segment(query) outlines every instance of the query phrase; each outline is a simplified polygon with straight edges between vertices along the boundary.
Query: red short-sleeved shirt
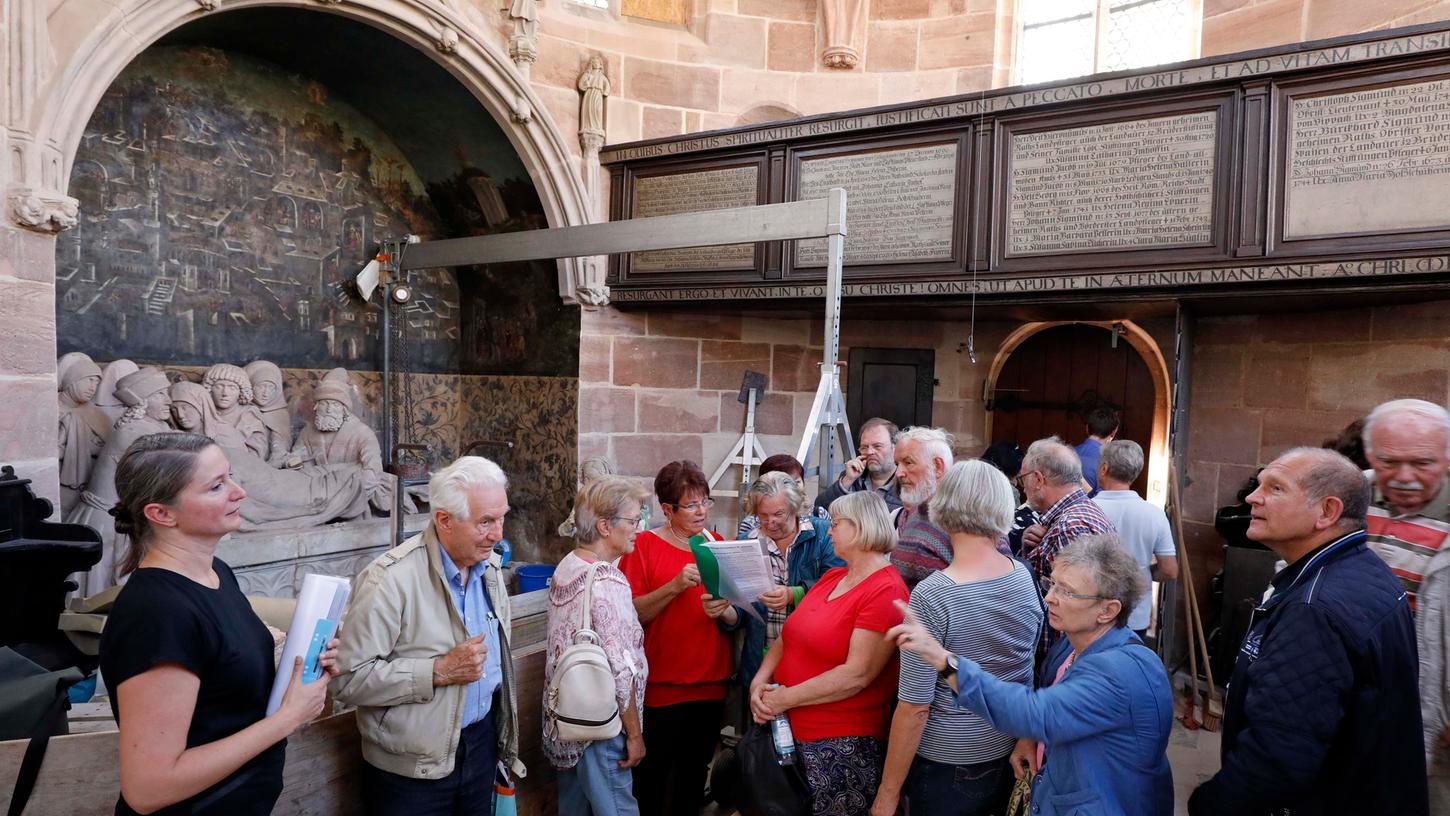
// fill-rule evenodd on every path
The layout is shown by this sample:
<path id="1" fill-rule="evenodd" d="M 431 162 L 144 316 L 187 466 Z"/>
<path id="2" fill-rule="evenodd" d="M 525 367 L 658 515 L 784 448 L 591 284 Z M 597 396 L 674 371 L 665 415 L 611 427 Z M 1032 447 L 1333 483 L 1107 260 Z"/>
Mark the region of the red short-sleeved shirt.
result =
<path id="1" fill-rule="evenodd" d="M 889 566 L 878 570 L 855 587 L 833 600 L 827 600 L 848 571 L 840 566 L 825 573 L 786 620 L 782 633 L 783 656 L 773 676 L 776 682 L 789 686 L 804 682 L 846 662 L 853 630 L 859 628 L 883 633 L 903 620 L 893 601 L 906 601 L 910 595 L 898 570 Z M 890 705 L 898 683 L 898 659 L 894 654 L 889 663 L 868 687 L 852 697 L 835 702 L 797 707 L 788 712 L 794 736 L 802 741 L 851 736 L 869 736 L 884 740 L 888 733 Z"/>
<path id="2" fill-rule="evenodd" d="M 697 585 L 678 595 L 652 620 L 644 625 L 644 648 L 649 667 L 645 703 L 649 708 L 694 701 L 723 699 L 726 694 L 726 681 L 733 671 L 729 638 L 704 612 L 701 599 L 705 589 Z M 692 554 L 671 544 L 652 531 L 637 535 L 634 552 L 622 556 L 618 567 L 629 580 L 634 598 L 648 594 L 674 579 L 685 566 L 695 562 Z"/>

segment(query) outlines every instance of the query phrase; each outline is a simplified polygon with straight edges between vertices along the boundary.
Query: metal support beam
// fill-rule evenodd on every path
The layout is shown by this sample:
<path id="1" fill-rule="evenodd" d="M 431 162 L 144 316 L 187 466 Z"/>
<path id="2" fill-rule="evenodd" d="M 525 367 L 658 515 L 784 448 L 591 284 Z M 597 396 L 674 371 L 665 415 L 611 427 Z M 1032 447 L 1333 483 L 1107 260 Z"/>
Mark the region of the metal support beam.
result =
<path id="1" fill-rule="evenodd" d="M 585 225 L 424 242 L 410 247 L 401 262 L 404 270 L 592 256 L 653 250 L 725 245 L 845 235 L 845 190 L 838 188 L 829 191 L 826 198 L 795 202 L 645 218 Z"/>

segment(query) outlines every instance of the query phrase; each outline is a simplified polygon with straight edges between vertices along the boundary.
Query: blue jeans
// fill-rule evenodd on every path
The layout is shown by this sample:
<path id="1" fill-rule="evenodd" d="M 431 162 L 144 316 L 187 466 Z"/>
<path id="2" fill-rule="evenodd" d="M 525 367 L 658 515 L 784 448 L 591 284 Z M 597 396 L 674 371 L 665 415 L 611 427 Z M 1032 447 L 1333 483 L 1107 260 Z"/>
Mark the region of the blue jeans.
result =
<path id="1" fill-rule="evenodd" d="M 590 743 L 574 768 L 558 771 L 559 813 L 574 816 L 638 816 L 639 808 L 632 790 L 632 769 L 620 768 L 618 763 L 627 758 L 626 735 L 622 733 L 608 740 L 600 740 Z"/>
<path id="2" fill-rule="evenodd" d="M 499 697 L 495 695 L 494 706 L 482 720 L 462 729 L 452 772 L 446 777 L 434 780 L 410 778 L 379 769 L 366 762 L 361 763 L 364 811 L 371 816 L 395 816 L 402 813 L 411 816 L 487 816 L 492 813 L 493 792 L 497 760 L 497 714 Z"/>
<path id="3" fill-rule="evenodd" d="M 917 755 L 913 760 L 906 784 L 906 793 L 911 813 L 932 816 L 985 816 L 1002 812 L 1010 795 L 1014 779 L 1008 758 L 977 764 L 951 765 L 934 762 Z"/>

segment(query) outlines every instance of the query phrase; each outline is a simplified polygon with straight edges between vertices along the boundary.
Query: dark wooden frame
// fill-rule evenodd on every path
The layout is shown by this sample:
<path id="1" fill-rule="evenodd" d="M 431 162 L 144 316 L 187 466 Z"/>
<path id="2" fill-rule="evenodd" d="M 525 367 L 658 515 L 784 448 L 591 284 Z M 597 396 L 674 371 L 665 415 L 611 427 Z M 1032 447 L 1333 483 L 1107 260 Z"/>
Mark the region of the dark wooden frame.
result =
<path id="1" fill-rule="evenodd" d="M 952 144 L 957 150 L 954 184 L 952 249 L 948 258 L 940 260 L 861 264 L 853 264 L 847 259 L 843 267 L 843 278 L 904 279 L 934 275 L 960 275 L 965 268 L 968 239 L 969 214 L 975 188 L 972 170 L 975 151 L 969 131 L 957 126 L 936 128 L 889 137 L 838 139 L 795 148 L 789 147 L 785 150 L 786 173 L 785 180 L 786 200 L 799 200 L 801 162 L 817 159 Z M 785 247 L 783 278 L 796 282 L 825 280 L 825 266 L 799 266 L 796 262 L 796 246 Z M 847 200 L 847 230 L 851 229 L 851 201 Z"/>
<path id="2" fill-rule="evenodd" d="M 1416 227 L 1382 231 L 1367 231 L 1288 238 L 1284 233 L 1288 202 L 1288 156 L 1291 106 L 1294 99 L 1356 92 L 1450 78 L 1450 59 L 1417 59 L 1392 71 L 1366 69 L 1338 72 L 1334 75 L 1274 84 L 1272 97 L 1270 166 L 1268 174 L 1271 223 L 1266 253 L 1270 257 L 1299 256 L 1310 254 L 1340 255 L 1349 252 L 1390 252 L 1430 248 L 1443 249 L 1450 244 L 1450 212 L 1443 227 Z"/>
<path id="3" fill-rule="evenodd" d="M 1236 185 L 1234 172 L 1240 95 L 1237 89 L 1220 89 L 1160 101 L 1140 102 L 1119 102 L 1109 106 L 1065 114 L 1054 112 L 1000 118 L 994 133 L 992 184 L 987 222 L 992 225 L 990 267 L 992 274 L 1053 271 L 1069 266 L 1074 269 L 1209 262 L 1230 259 L 1233 228 L 1231 206 Z M 1096 251 L 1071 250 L 1013 254 L 1007 251 L 1009 223 L 1008 181 L 1011 173 L 1011 139 L 1017 135 L 1070 129 L 1204 112 L 1212 112 L 1217 116 L 1209 242 L 1202 244 L 1119 248 Z"/>
<path id="4" fill-rule="evenodd" d="M 617 220 L 620 216 L 613 213 L 632 213 L 636 179 L 695 172 L 755 167 L 757 171 L 756 204 L 771 203 L 770 188 L 771 175 L 766 151 L 755 150 L 745 154 L 733 155 L 724 159 L 701 159 L 694 157 L 652 164 L 638 168 L 625 168 L 612 172 L 611 217 Z M 769 244 L 756 244 L 752 266 L 725 270 L 689 271 L 690 283 L 740 283 L 760 280 L 764 270 Z M 634 271 L 631 254 L 611 256 L 609 278 L 611 285 L 660 285 L 661 281 L 682 274 L 679 270 L 657 271 Z"/>

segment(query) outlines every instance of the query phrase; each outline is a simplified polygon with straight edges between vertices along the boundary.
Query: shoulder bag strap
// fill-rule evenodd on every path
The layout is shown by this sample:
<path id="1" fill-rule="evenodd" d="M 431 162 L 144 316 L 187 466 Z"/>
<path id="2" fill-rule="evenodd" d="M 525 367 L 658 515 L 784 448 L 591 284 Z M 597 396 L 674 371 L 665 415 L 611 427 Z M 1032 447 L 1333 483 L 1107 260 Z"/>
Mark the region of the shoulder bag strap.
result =
<path id="1" fill-rule="evenodd" d="M 592 625 L 592 590 L 597 572 L 604 562 L 597 559 L 589 568 L 586 578 L 583 604 L 581 612 L 581 619 L 580 630 L 590 630 Z"/>

